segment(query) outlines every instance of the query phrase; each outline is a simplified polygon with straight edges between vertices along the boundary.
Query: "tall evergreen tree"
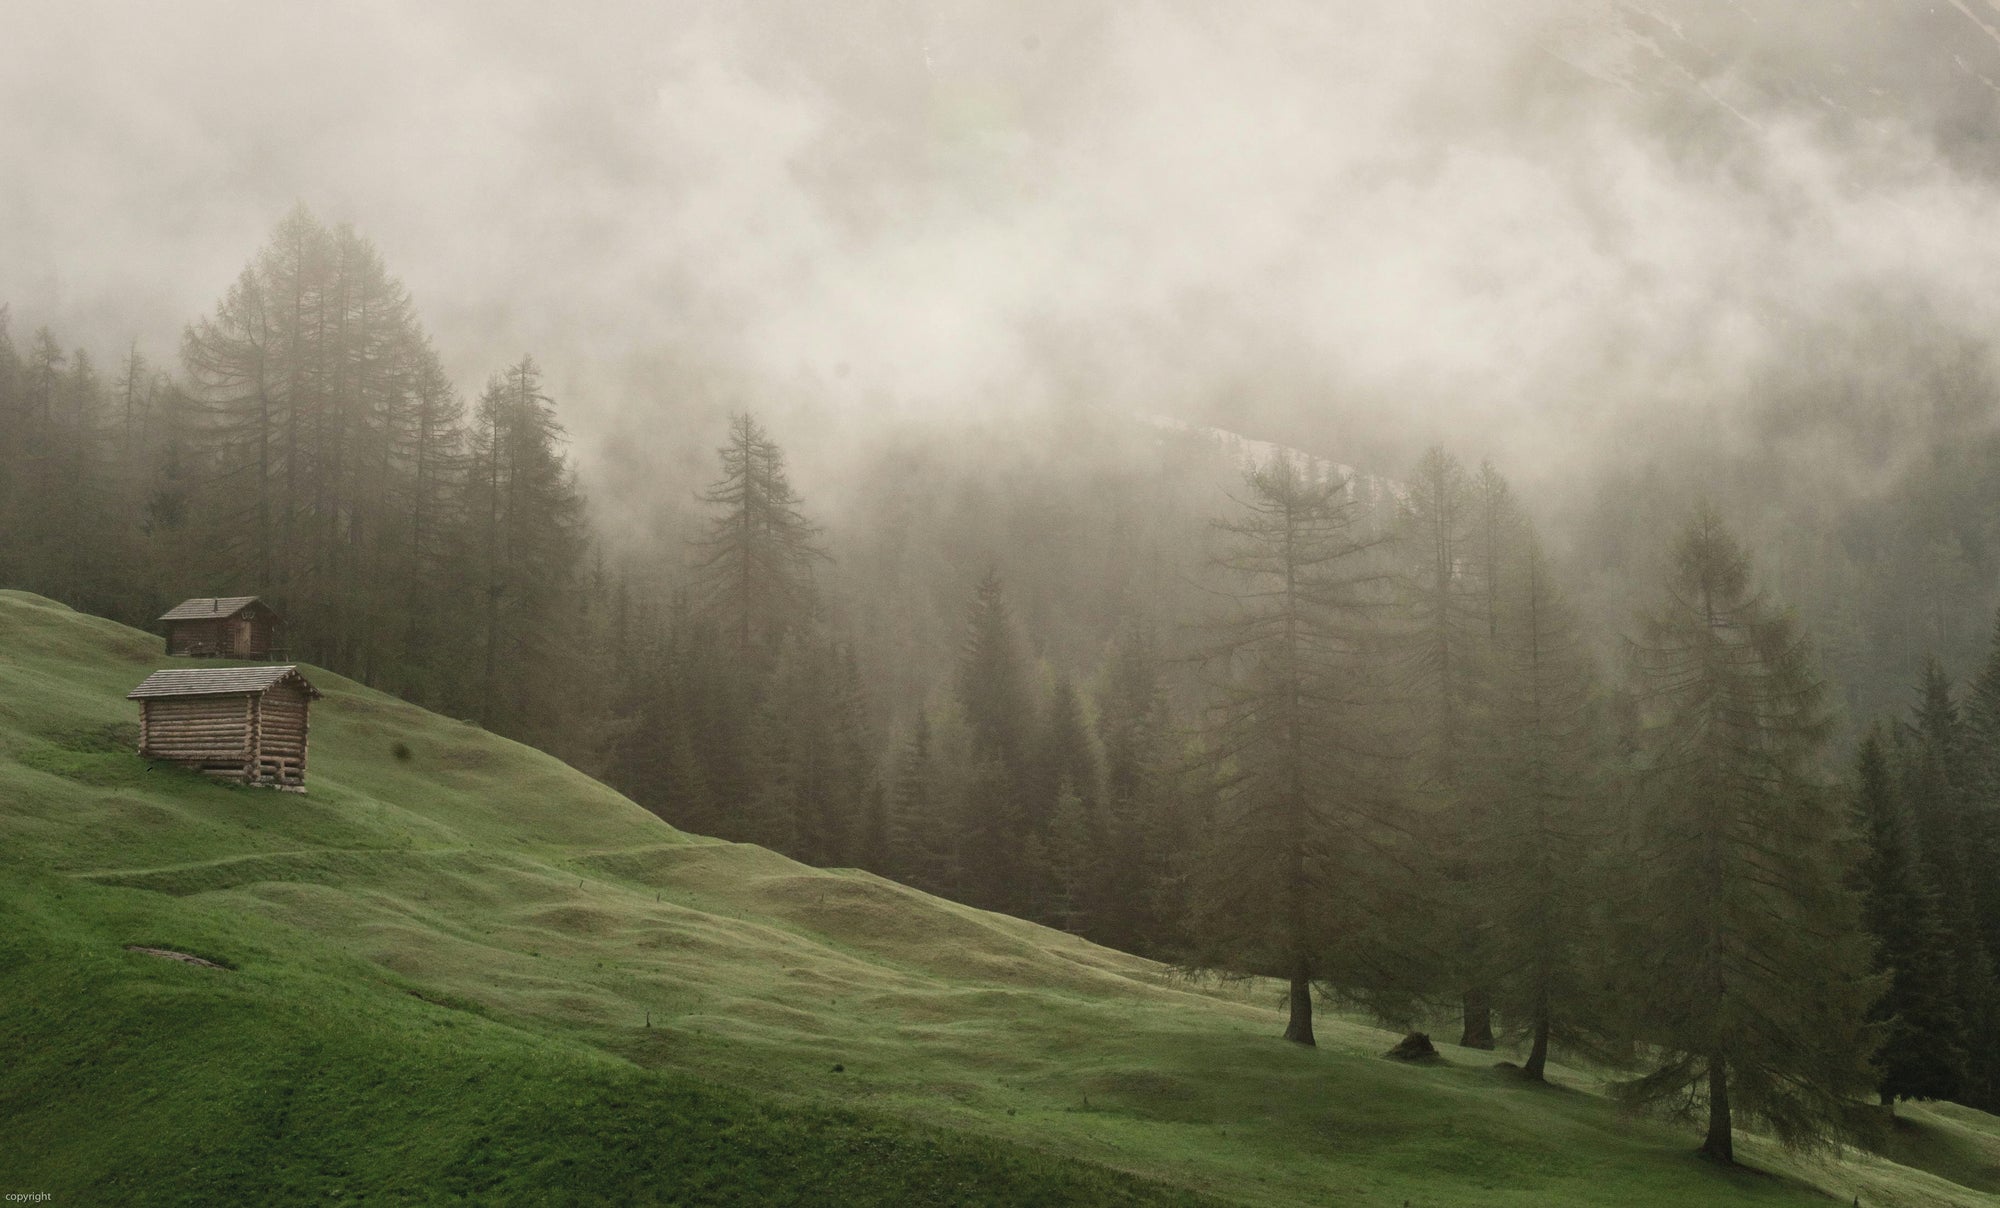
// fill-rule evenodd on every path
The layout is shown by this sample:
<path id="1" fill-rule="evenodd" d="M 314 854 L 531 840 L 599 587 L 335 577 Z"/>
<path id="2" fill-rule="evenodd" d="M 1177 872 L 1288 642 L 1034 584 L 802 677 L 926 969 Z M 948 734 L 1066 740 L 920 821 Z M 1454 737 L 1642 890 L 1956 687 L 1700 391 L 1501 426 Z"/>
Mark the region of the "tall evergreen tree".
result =
<path id="1" fill-rule="evenodd" d="M 976 589 L 961 644 L 956 680 L 957 703 L 969 733 L 971 774 L 964 806 L 959 859 L 965 886 L 976 904 L 998 909 L 1020 906 L 1024 887 L 1024 862 L 1034 821 L 1027 803 L 1034 784 L 1029 755 L 1036 717 L 1028 691 L 1027 674 L 1001 578 L 990 569 Z"/>
<path id="2" fill-rule="evenodd" d="M 516 734 L 543 738 L 559 720 L 549 713 L 555 698 L 549 687 L 565 674 L 564 613 L 573 576 L 581 556 L 581 499 L 561 447 L 563 433 L 532 357 L 525 357 L 492 379 L 480 400 L 472 441 L 472 467 L 469 497 L 483 610 L 481 711 L 484 722 Z"/>
<path id="3" fill-rule="evenodd" d="M 1467 755 L 1477 744 L 1490 661 L 1492 633 L 1489 592 L 1497 589 L 1502 541 L 1496 474 L 1481 479 L 1493 498 L 1478 499 L 1460 463 L 1442 448 L 1431 448 L 1414 467 L 1397 518 L 1401 605 L 1407 625 L 1403 663 L 1404 686 L 1414 708 L 1417 785 L 1431 812 L 1431 848 L 1440 858 L 1462 1008 L 1461 1046 L 1483 1049 L 1494 1048 L 1490 989 L 1480 981 L 1488 957 L 1478 949 L 1484 926 L 1480 914 L 1475 837 L 1483 827 L 1487 793 Z M 1481 567 L 1482 541 L 1492 541 L 1493 565 Z M 1492 505 L 1483 515 L 1479 503 Z"/>
<path id="4" fill-rule="evenodd" d="M 1090 933 L 1101 942 L 1131 951 L 1155 951 L 1179 945 L 1186 918 L 1186 877 L 1198 835 L 1190 820 L 1176 782 L 1177 753 L 1168 696 L 1162 681 L 1156 634 L 1148 622 L 1131 624 L 1112 646 L 1099 689 L 1098 736 L 1103 751 L 1105 792 L 1102 808 L 1083 817 L 1095 825 L 1094 842 L 1100 851 L 1087 901 L 1091 911 Z"/>
<path id="5" fill-rule="evenodd" d="M 1523 1073 L 1541 1081 L 1552 1042 L 1578 1041 L 1590 1025 L 1592 904 L 1599 897 L 1595 866 L 1611 835 L 1592 704 L 1590 666 L 1570 609 L 1532 532 L 1515 536 L 1518 573 L 1492 598 L 1496 611 L 1496 722 L 1489 743 L 1491 799 L 1475 838 L 1481 857 L 1477 879 L 1486 916 L 1480 946 L 1495 1001 L 1510 1030 L 1531 1042 Z"/>
<path id="6" fill-rule="evenodd" d="M 1844 882 L 1850 856 L 1842 810 L 1818 779 L 1815 762 L 1829 733 L 1810 645 L 1793 621 L 1752 589 L 1747 557 L 1713 511 L 1702 509 L 1675 542 L 1665 595 L 1633 647 L 1649 710 L 1640 814 L 1646 926 L 1625 947 L 1631 958 L 1625 990 L 1639 1013 L 1640 1036 L 1658 1056 L 1654 1070 L 1621 1088 L 1636 1101 L 1695 1100 L 1705 1086 L 1709 1128 L 1701 1152 L 1718 1161 L 1733 1162 L 1732 1122 L 1737 1111 L 1765 1121 L 1782 1143 L 1797 1147 L 1837 1138 L 1846 1103 L 1871 1085 L 1866 1012 L 1878 989 L 1869 974 L 1856 897 Z"/>
<path id="7" fill-rule="evenodd" d="M 1210 966 L 1280 977 L 1290 986 L 1286 1039 L 1313 1045 L 1313 989 L 1316 982 L 1343 989 L 1366 983 L 1374 972 L 1364 960 L 1386 922 L 1374 888 L 1394 862 L 1385 852 L 1399 822 L 1381 761 L 1385 745 L 1368 727 L 1378 702 L 1371 693 L 1372 595 L 1379 573 L 1368 554 L 1376 544 L 1344 480 L 1321 478 L 1282 458 L 1250 474 L 1243 515 L 1217 524 L 1229 542 L 1219 561 L 1236 603 L 1209 658 L 1226 673 L 1207 728 L 1210 758 L 1222 768 L 1219 802 L 1201 862 L 1199 961 Z"/>
<path id="8" fill-rule="evenodd" d="M 1967 734 L 1968 780 L 1963 819 L 1963 841 L 1968 864 L 1978 868 L 2000 868 L 2000 611 L 1996 613 L 1987 656 L 1971 686 L 1962 713 Z M 1991 964 L 2000 969 L 2000 877 L 1981 877 L 1973 888 L 1971 905 Z"/>
<path id="9" fill-rule="evenodd" d="M 718 450 L 723 474 L 701 497 L 715 509 L 701 545 L 695 575 L 701 606 L 742 658 L 763 662 L 773 656 L 785 635 L 810 621 L 815 608 L 814 564 L 828 557 L 819 544 L 819 529 L 805 518 L 801 502 L 789 482 L 782 451 L 750 414 L 733 418 L 726 444 Z"/>
<path id="10" fill-rule="evenodd" d="M 1959 1093 L 1966 1056 L 1963 1018 L 1955 998 L 1947 937 L 1935 899 L 1924 880 L 1911 845 L 1905 811 L 1897 791 L 1879 728 L 1868 733 L 1858 753 L 1854 799 L 1855 824 L 1865 846 L 1855 879 L 1863 900 L 1863 920 L 1874 943 L 1874 969 L 1883 986 L 1870 1014 L 1881 1030 L 1881 1046 L 1876 1056 L 1877 1088 L 1884 1105 L 1906 1098 L 1927 1099 L 1951 1098 Z"/>
<path id="11" fill-rule="evenodd" d="M 1963 1090 L 1964 1099 L 1977 1107 L 2000 1106 L 2000 1047 L 1978 1043 L 1978 1037 L 2000 1035 L 2000 979 L 1981 934 L 1978 915 L 1979 885 L 1989 870 L 1972 863 L 1974 838 L 1971 825 L 1977 758 L 1941 662 L 1929 656 L 1920 670 L 1915 699 L 1899 751 L 1901 796 L 1907 807 L 1925 881 L 1934 891 L 1952 960 L 1953 992 L 1969 1038 Z"/>
<path id="12" fill-rule="evenodd" d="M 790 843 L 770 841 L 770 845 L 807 862 L 828 866 L 852 861 L 867 815 L 871 790 L 864 703 L 857 668 L 846 652 L 814 629 L 795 631 L 785 639 L 765 695 L 765 744 L 758 753 L 765 765 L 761 779 L 785 819 L 772 833 L 790 836 Z"/>
<path id="13" fill-rule="evenodd" d="M 452 637 L 477 628 L 478 608 L 461 586 L 477 572 L 444 556 L 469 535 L 454 528 L 453 506 L 471 486 L 443 468 L 461 456 L 463 434 L 458 404 L 403 288 L 371 243 L 347 226 L 329 230 L 302 207 L 287 216 L 209 316 L 188 326 L 181 351 L 195 421 L 182 432 L 204 448 L 201 456 L 175 458 L 177 473 L 198 472 L 195 482 L 178 487 L 201 516 L 203 543 L 220 555 L 176 586 L 182 591 L 257 592 L 284 610 L 294 652 L 436 704 L 459 707 L 484 688 L 483 677 L 443 674 L 469 660 Z"/>
<path id="14" fill-rule="evenodd" d="M 17 519 L 23 495 L 22 473 L 24 460 L 23 441 L 27 421 L 25 392 L 23 388 L 24 368 L 12 338 L 10 307 L 0 303 L 0 582 L 30 583 L 22 567 L 21 529 Z"/>
<path id="15" fill-rule="evenodd" d="M 1040 866 L 1030 865 L 1023 871 L 1033 889 L 1031 916 L 1060 925 L 1072 925 L 1079 914 L 1079 889 L 1086 898 L 1089 892 L 1077 875 L 1094 861 L 1100 791 L 1098 757 L 1079 693 L 1068 676 L 1060 676 L 1051 691 L 1032 757 L 1032 781 L 1023 804 L 1024 827 L 1040 849 Z M 1051 831 L 1065 802 L 1070 806 L 1064 821 L 1066 831 L 1059 845 Z M 1057 869 L 1057 847 L 1073 868 Z"/>
<path id="16" fill-rule="evenodd" d="M 952 826 L 940 781 L 928 712 L 921 709 L 898 759 L 889 800 L 888 842 L 893 876 L 934 893 L 956 892 Z"/>

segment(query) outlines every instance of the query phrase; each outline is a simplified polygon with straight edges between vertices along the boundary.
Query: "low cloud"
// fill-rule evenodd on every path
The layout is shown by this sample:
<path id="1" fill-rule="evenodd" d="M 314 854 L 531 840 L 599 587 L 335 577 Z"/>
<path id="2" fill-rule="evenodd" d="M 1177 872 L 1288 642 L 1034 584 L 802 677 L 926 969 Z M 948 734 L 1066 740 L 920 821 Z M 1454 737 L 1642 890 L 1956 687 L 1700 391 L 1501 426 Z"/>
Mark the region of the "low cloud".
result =
<path id="1" fill-rule="evenodd" d="M 1942 343 L 1984 342 L 2000 323 L 1990 282 L 2000 277 L 2000 195 L 1978 163 L 1948 146 L 1950 106 L 1909 102 L 1904 119 L 1847 108 L 1789 77 L 1772 84 L 1772 21 L 1739 46 L 1656 7 L 1550 0 L 1492 4 L 1271 3 L 1246 12 L 1201 4 L 988 3 L 607 4 L 582 13 L 520 3 L 302 9 L 229 3 L 17 5 L 0 122 L 0 298 L 73 340 L 115 348 L 134 335 L 167 360 L 181 323 L 209 307 L 278 216 L 297 200 L 376 239 L 467 388 L 525 349 L 546 363 L 585 464 L 616 498 L 687 477 L 730 407 L 764 410 L 812 475 L 883 423 L 1031 414 L 1082 403 L 1225 422 L 1352 460 L 1393 459 L 1434 438 L 1498 458 L 1531 488 L 1654 441 L 1772 439 L 1773 415 L 1801 449 L 1887 474 L 1870 407 L 1919 408 L 1901 370 Z M 1778 401 L 1852 381 L 1877 384 L 1826 410 L 1784 411 Z"/>

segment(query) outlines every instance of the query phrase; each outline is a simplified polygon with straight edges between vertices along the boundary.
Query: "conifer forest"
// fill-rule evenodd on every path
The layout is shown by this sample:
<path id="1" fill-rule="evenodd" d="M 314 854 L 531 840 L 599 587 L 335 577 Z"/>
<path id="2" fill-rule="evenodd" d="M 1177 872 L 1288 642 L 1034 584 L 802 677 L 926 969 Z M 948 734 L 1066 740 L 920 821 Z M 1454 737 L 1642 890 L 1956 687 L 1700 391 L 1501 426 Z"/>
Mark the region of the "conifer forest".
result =
<path id="1" fill-rule="evenodd" d="M 628 14 L 586 31 L 526 12 L 505 47 L 471 14 L 242 18 L 301 49 L 300 78 L 264 61 L 223 83 L 182 80 L 115 33 L 43 4 L 0 84 L 10 124 L 0 238 L 0 586 L 148 633 L 182 600 L 253 595 L 283 616 L 282 662 L 343 686 L 312 713 L 330 784 L 282 801 L 380 827 L 384 849 L 495 853 L 466 921 L 616 876 L 648 846 L 717 840 L 797 861 L 818 909 L 853 876 L 914 890 L 883 933 L 932 954 L 989 911 L 1029 925 L 978 977 L 1087 951 L 1256 1014 L 1278 1062 L 1345 1046 L 1365 1027 L 1530 1085 L 1590 1086 L 1624 1120 L 1662 1121 L 1719 1167 L 1881 1149 L 1896 1130 L 2000 1115 L 2000 43 L 1973 1 L 1920 17 L 1872 0 L 1835 19 L 1788 0 L 1757 17 L 1689 1 L 1267 9 L 972 4 L 943 11 L 885 2 Z M 54 775 L 111 810 L 132 772 L 52 771 L 62 733 L 131 734 L 95 720 L 38 738 L 35 717 L 94 672 L 35 670 L 71 647 L 0 623 L 0 880 L 61 875 L 109 895 L 210 862 L 374 849 L 365 837 L 143 850 L 118 827 L 61 839 Z M 754 1027 L 700 1058 L 661 1057 L 558 993 L 510 1011 L 506 976 L 427 990 L 428 957 L 379 955 L 399 927 L 487 936 L 418 889 L 367 888 L 337 865 L 169 892 L 301 928 L 411 982 L 402 995 L 600 1046 L 622 1064 L 761 1088 Z M 1053 1132 L 960 1089 L 950 1109 L 881 1107 L 900 1124 L 983 1138 L 927 1202 L 1287 1202 Z M 461 839 L 383 779 L 512 759 L 537 750 L 638 807 L 615 838 L 579 839 L 607 805 L 538 788 L 482 806 L 529 837 Z M 577 1183 L 579 1202 L 812 1202 L 812 1188 L 712 1173 L 692 1182 Z M 350 1194 L 415 1202 L 554 1202 L 526 1182 L 374 1183 L 350 1161 Z M 88 107 L 36 108 L 54 59 L 103 43 L 85 74 L 135 65 Z M 327 886 L 409 900 L 410 921 L 350 934 L 306 904 Z M 493 746 L 447 758 L 391 727 L 394 700 Z M 1418 1174 L 1350 1201 L 1488 1202 Z M 365 51 L 386 95 L 341 110 L 340 53 Z M 2000 1191 L 2000 1130 L 1976 1159 L 1931 1174 Z M 14 1044 L 60 1015 L 51 998 L 0 1002 Z M 912 1186 L 838 1177 L 836 1202 L 913 1202 Z M 269 1172 L 182 1191 L 307 1198 Z M 660 873 L 629 909 L 693 909 L 693 889 Z M 29 1120 L 53 1093 L 0 1086 L 0 1116 Z M 833 948 L 874 952 L 860 916 L 832 915 Z M 55 958 L 0 938 L 0 973 Z M 394 755 L 364 773 L 345 725 Z M 846 971 L 822 979 L 834 1014 L 861 983 Z M 172 939 L 164 921 L 132 929 L 128 952 Z M 642 995 L 644 1037 L 681 1024 Z M 211 808 L 172 781 L 173 818 Z"/>

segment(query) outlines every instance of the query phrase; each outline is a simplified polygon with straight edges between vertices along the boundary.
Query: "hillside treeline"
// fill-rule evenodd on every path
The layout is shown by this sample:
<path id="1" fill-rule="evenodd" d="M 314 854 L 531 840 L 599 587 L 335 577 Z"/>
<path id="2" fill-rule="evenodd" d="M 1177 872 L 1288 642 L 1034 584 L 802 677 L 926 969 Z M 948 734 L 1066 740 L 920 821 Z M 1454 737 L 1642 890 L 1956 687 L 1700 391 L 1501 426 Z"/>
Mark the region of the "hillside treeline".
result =
<path id="1" fill-rule="evenodd" d="M 1747 1114 L 1798 1145 L 1841 1136 L 1864 1095 L 2000 1105 L 2000 863 L 2000 645 L 1964 692 L 1929 662 L 1904 715 L 1882 720 L 1848 762 L 1814 645 L 1712 509 L 1679 517 L 1631 595 L 1646 603 L 1624 634 L 1594 632 L 1499 470 L 1431 450 L 1389 496 L 1363 490 L 1325 465 L 1282 454 L 1248 471 L 1196 526 L 1126 515 L 1096 565 L 1046 554 L 1093 503 L 1079 496 L 1012 537 L 1012 556 L 890 577 L 881 544 L 836 541 L 792 484 L 778 440 L 747 414 L 729 424 L 686 549 L 624 551 L 595 531 L 534 360 L 500 367 L 469 402 L 445 375 L 404 291 L 366 240 L 297 211 L 207 315 L 191 324 L 171 370 L 130 352 L 108 369 L 43 329 L 19 342 L 0 325 L 0 580 L 141 626 L 183 596 L 256 592 L 285 612 L 292 654 L 554 751 L 683 829 L 762 844 L 817 864 L 855 866 L 1201 970 L 1282 978 L 1290 987 L 1289 1037 L 1310 1044 L 1317 1001 L 1349 1002 L 1413 1027 L 1449 1011 L 1461 1045 L 1523 1044 L 1527 1077 L 1564 1050 L 1630 1069 L 1626 1095 L 1706 1115 L 1710 1154 L 1730 1157 L 1730 1119 Z M 1088 626 L 1050 609 L 1050 576 L 1090 599 Z M 937 585 L 955 582 L 955 634 L 924 629 Z M 864 573 L 839 575 L 835 548 L 855 548 Z"/>

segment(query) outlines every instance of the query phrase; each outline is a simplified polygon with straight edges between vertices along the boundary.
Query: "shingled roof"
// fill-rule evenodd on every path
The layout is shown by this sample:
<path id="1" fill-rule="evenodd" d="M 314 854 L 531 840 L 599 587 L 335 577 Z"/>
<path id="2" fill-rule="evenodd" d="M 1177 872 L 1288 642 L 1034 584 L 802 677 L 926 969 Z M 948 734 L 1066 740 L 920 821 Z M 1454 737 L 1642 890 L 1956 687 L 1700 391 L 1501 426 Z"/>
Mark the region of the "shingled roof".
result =
<path id="1" fill-rule="evenodd" d="M 322 696 L 292 665 L 275 666 L 226 668 L 179 668 L 156 671 L 127 695 L 127 699 L 225 695 L 246 695 L 260 693 L 287 680 L 294 680 L 312 699 Z"/>
<path id="2" fill-rule="evenodd" d="M 257 596 L 243 597 L 218 597 L 192 598 L 181 603 L 159 617 L 158 621 L 204 620 L 232 617 L 251 604 L 260 602 Z"/>

